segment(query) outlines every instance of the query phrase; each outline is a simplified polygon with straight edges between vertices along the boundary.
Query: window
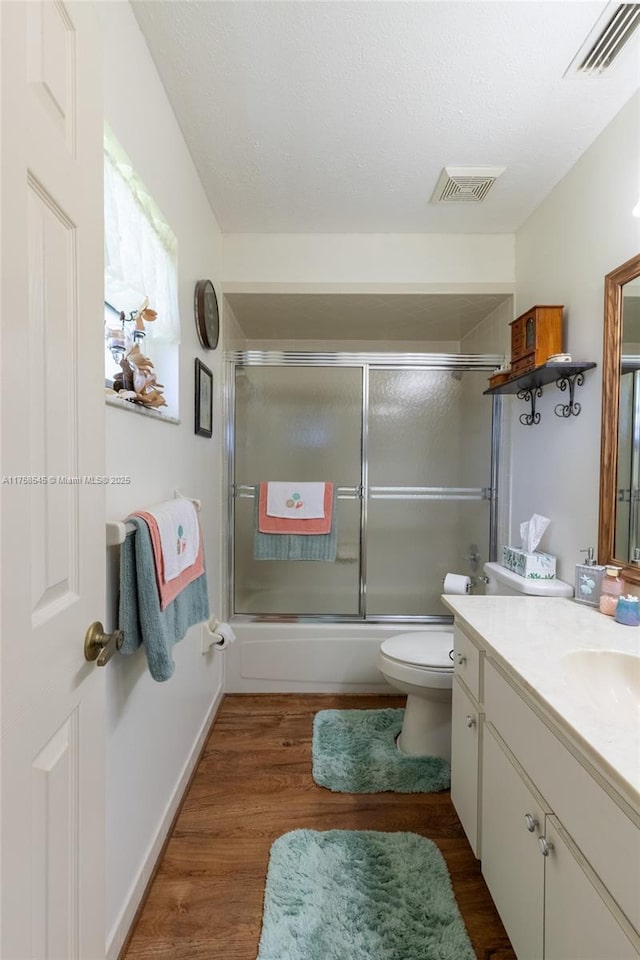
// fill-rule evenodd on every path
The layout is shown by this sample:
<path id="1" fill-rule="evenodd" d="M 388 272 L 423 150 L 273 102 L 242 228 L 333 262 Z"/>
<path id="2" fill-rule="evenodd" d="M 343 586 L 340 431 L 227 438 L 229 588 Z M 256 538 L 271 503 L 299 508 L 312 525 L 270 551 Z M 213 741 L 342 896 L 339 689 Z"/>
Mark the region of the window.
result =
<path id="1" fill-rule="evenodd" d="M 134 348 L 134 354 L 141 353 L 153 363 L 152 372 L 146 365 L 148 381 L 137 401 L 141 406 L 150 406 L 174 416 L 178 415 L 178 348 L 180 333 L 177 285 L 177 241 L 158 208 L 133 169 L 126 155 L 111 133 L 106 129 L 104 175 L 105 197 L 105 379 L 112 386 L 115 375 L 122 374 L 121 360 Z M 143 381 L 140 373 L 136 378 L 137 389 Z M 127 375 L 133 369 L 128 364 Z M 115 385 L 122 386 L 121 378 Z"/>

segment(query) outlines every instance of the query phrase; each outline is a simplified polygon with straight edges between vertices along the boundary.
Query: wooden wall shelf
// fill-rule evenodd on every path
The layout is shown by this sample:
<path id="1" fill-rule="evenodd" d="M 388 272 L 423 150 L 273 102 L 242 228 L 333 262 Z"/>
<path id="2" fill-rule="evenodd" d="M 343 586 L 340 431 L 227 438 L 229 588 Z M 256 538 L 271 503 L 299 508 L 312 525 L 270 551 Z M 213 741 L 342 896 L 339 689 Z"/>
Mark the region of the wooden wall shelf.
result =
<path id="1" fill-rule="evenodd" d="M 525 425 L 534 425 L 540 423 L 540 413 L 535 410 L 536 399 L 542 396 L 542 387 L 554 382 L 561 391 L 569 390 L 569 403 L 556 405 L 554 412 L 561 418 L 580 415 L 580 404 L 574 400 L 575 385 L 581 385 L 584 381 L 583 373 L 596 366 L 596 362 L 575 362 L 549 362 L 525 373 L 516 375 L 503 383 L 484 391 L 485 395 L 502 394 L 516 394 L 519 398 L 531 404 L 531 413 L 521 415 L 519 419 Z"/>

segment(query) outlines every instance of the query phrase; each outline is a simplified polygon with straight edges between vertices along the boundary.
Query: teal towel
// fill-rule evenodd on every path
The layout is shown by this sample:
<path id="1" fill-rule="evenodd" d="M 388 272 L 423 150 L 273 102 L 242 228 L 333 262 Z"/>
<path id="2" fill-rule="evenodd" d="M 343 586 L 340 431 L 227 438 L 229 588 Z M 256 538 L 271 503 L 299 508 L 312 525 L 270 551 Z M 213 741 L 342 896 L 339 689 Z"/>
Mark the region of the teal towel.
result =
<path id="1" fill-rule="evenodd" d="M 208 620 L 209 608 L 206 572 L 191 583 L 162 611 L 157 586 L 153 550 L 148 526 L 143 519 L 134 517 L 130 519 L 137 531 L 126 537 L 120 552 L 120 580 L 119 627 L 124 633 L 124 643 L 120 653 L 131 654 L 144 644 L 150 673 L 155 681 L 164 681 L 172 676 L 175 666 L 171 651 L 173 644 L 181 640 L 192 625 Z"/>
<path id="2" fill-rule="evenodd" d="M 261 533 L 258 528 L 259 500 L 257 490 L 254 507 L 254 559 L 259 560 L 290 560 L 335 561 L 337 552 L 337 523 L 335 486 L 334 495 L 331 531 L 327 534 L 302 535 Z"/>

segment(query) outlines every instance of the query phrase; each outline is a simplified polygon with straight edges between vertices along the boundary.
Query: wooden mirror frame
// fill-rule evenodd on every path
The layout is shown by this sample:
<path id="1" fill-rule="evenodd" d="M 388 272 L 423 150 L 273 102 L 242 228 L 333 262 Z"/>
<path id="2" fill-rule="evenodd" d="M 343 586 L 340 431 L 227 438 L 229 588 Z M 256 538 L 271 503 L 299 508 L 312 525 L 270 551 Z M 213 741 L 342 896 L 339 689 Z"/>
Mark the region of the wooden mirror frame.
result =
<path id="1" fill-rule="evenodd" d="M 615 558 L 615 532 L 617 497 L 618 443 L 621 362 L 623 285 L 640 277 L 640 253 L 605 276 L 604 291 L 604 323 L 601 446 L 599 518 L 598 543 L 598 560 L 599 564 L 614 563 L 622 568 L 622 577 L 628 582 L 640 584 L 640 567 Z"/>

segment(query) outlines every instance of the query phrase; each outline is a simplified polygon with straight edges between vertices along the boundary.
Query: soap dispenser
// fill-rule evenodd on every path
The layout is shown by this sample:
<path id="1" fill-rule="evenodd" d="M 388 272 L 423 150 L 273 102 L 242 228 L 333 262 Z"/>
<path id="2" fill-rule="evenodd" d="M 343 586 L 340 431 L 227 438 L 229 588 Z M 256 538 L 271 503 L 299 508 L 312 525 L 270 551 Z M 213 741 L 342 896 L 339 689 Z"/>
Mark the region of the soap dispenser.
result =
<path id="1" fill-rule="evenodd" d="M 602 582 L 604 578 L 606 568 L 602 565 L 597 565 L 594 556 L 594 549 L 592 546 L 580 551 L 587 554 L 583 563 L 576 564 L 575 581 L 575 601 L 597 607 L 599 606 Z"/>
<path id="2" fill-rule="evenodd" d="M 618 601 L 622 594 L 624 585 L 622 580 L 618 576 L 622 568 L 614 565 L 607 565 L 606 570 L 606 574 L 602 582 L 599 608 L 601 613 L 614 617 Z"/>

